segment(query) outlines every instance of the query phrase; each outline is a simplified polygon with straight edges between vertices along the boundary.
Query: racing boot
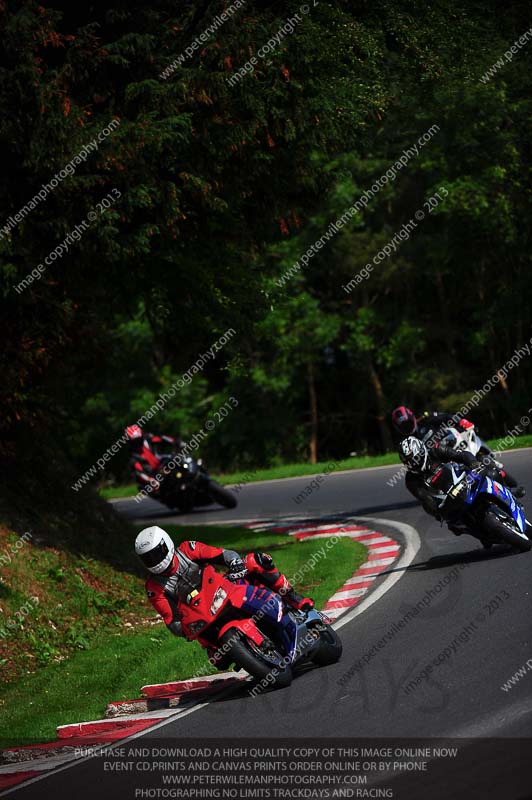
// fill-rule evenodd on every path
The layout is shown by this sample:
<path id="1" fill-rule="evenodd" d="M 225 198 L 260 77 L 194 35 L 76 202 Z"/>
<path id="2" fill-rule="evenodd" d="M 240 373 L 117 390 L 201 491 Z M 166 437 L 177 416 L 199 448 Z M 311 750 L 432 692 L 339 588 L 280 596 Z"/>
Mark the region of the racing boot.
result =
<path id="1" fill-rule="evenodd" d="M 509 473 L 504 469 L 500 469 L 500 477 L 503 483 L 512 493 L 516 499 L 520 499 L 525 496 L 526 492 L 523 486 L 518 484 L 517 480 Z"/>
<path id="2" fill-rule="evenodd" d="M 292 587 L 283 595 L 288 604 L 297 610 L 305 612 L 310 611 L 315 605 L 313 600 L 307 597 L 303 597 L 299 594 Z"/>
<path id="3" fill-rule="evenodd" d="M 312 599 L 303 597 L 296 592 L 284 574 L 277 570 L 270 555 L 263 553 L 255 552 L 247 555 L 244 561 L 245 565 L 248 570 L 248 578 L 253 576 L 272 591 L 280 595 L 286 600 L 289 605 L 298 610 L 307 611 L 314 607 L 314 603 Z"/>

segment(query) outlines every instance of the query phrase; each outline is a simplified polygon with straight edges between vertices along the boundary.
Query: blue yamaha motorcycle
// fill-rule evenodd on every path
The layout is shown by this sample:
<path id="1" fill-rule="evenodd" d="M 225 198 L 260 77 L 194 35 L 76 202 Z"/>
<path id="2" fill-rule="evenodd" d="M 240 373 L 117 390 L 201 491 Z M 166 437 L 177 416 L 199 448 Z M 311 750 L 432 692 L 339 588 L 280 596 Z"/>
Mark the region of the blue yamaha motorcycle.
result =
<path id="1" fill-rule="evenodd" d="M 435 475 L 431 477 L 428 484 L 439 503 L 439 512 L 453 532 L 457 534 L 467 533 L 479 539 L 488 550 L 494 543 L 506 543 L 522 552 L 529 551 L 532 547 L 532 526 L 525 516 L 523 507 L 513 496 L 510 490 L 498 481 L 479 470 L 471 470 L 453 462 L 442 465 Z"/>

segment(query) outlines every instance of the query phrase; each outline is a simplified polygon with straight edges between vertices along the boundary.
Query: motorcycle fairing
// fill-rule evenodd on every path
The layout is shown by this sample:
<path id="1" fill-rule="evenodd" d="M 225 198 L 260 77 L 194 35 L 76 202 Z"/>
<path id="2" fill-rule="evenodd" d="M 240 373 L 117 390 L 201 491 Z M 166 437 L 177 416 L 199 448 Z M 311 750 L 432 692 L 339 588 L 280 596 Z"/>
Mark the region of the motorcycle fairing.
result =
<path id="1" fill-rule="evenodd" d="M 526 521 L 522 507 L 517 503 L 508 488 L 487 476 L 478 476 L 474 473 L 471 473 L 480 480 L 470 483 L 468 480 L 468 494 L 466 502 L 470 506 L 479 495 L 484 494 L 492 497 L 496 499 L 497 504 L 505 506 L 518 526 L 521 532 L 525 534 L 526 528 Z"/>
<path id="2" fill-rule="evenodd" d="M 259 646 L 263 643 L 264 637 L 259 630 L 252 618 L 250 618 L 229 620 L 219 631 L 219 639 L 226 633 L 231 630 L 242 632 L 249 639 Z"/>
<path id="3" fill-rule="evenodd" d="M 193 594 L 192 592 L 188 595 L 189 601 L 180 605 L 181 621 L 185 629 L 195 622 L 206 621 L 208 625 L 215 620 L 228 601 L 236 608 L 240 608 L 245 599 L 246 586 L 232 583 L 217 573 L 213 567 L 209 565 L 203 569 L 200 591 Z M 213 605 L 217 592 L 226 593 L 222 603 Z"/>

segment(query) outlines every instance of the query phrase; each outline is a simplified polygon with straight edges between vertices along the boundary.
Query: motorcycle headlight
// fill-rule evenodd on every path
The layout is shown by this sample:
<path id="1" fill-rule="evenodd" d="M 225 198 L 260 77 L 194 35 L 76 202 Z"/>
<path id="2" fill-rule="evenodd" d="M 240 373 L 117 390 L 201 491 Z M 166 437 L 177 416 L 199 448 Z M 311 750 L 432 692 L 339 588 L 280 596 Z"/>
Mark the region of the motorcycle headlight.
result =
<path id="1" fill-rule="evenodd" d="M 207 623 L 203 621 L 197 621 L 192 623 L 188 626 L 191 632 L 195 634 L 199 634 L 206 626 Z"/>
<path id="2" fill-rule="evenodd" d="M 450 491 L 450 495 L 455 498 L 459 496 L 467 487 L 467 483 L 465 479 L 461 479 Z"/>
<path id="3" fill-rule="evenodd" d="M 227 596 L 227 593 L 221 586 L 216 592 L 213 598 L 210 610 L 211 615 L 215 615 L 217 613 Z"/>

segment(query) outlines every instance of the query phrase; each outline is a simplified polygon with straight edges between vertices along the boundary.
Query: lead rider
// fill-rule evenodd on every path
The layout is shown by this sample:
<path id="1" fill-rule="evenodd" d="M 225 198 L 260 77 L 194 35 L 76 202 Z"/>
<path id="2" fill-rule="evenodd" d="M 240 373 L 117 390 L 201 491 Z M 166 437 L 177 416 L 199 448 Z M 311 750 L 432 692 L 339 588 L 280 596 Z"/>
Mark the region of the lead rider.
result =
<path id="1" fill-rule="evenodd" d="M 266 614 L 273 613 L 273 607 L 267 603 L 272 592 L 281 595 L 288 604 L 294 608 L 305 611 L 315 606 L 313 601 L 298 594 L 284 575 L 277 570 L 271 557 L 265 553 L 249 553 L 243 560 L 236 551 L 216 547 L 194 540 L 183 541 L 177 548 L 168 533 L 158 526 L 152 526 L 140 531 L 135 542 L 135 551 L 145 566 L 152 574 L 147 580 L 145 586 L 149 600 L 164 621 L 168 629 L 176 636 L 183 636 L 178 606 L 178 600 L 185 601 L 191 590 L 197 584 L 201 568 L 206 565 L 223 566 L 228 570 L 226 577 L 237 582 L 245 577 L 249 586 L 246 592 L 246 601 L 242 607 L 253 614 L 259 611 Z M 219 669 L 226 665 L 215 657 Z"/>
<path id="2" fill-rule="evenodd" d="M 406 488 L 421 502 L 424 510 L 428 513 L 440 520 L 440 502 L 437 498 L 438 492 L 430 489 L 438 475 L 438 470 L 442 463 L 456 462 L 470 469 L 483 472 L 494 480 L 504 484 L 507 472 L 495 466 L 495 462 L 481 463 L 468 451 L 454 449 L 446 445 L 437 443 L 430 447 L 415 437 L 411 436 L 404 439 L 399 446 L 399 455 L 408 470 L 405 476 Z M 519 497 L 523 495 L 512 489 L 514 496 Z"/>

